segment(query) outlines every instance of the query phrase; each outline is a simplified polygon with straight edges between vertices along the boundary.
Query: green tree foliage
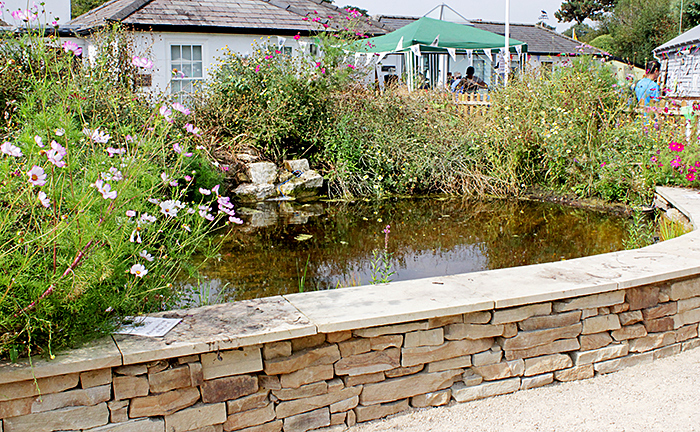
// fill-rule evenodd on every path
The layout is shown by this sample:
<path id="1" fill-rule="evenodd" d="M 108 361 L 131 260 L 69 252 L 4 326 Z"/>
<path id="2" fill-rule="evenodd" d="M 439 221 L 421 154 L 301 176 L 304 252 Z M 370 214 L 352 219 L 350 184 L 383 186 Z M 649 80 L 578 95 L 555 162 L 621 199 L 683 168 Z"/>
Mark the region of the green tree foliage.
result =
<path id="1" fill-rule="evenodd" d="M 700 0 L 691 0 L 684 3 L 682 20 L 683 32 L 698 25 L 700 25 Z"/>
<path id="2" fill-rule="evenodd" d="M 675 36 L 677 31 L 677 23 L 671 11 L 671 0 L 659 0 L 655 1 L 639 0 L 620 0 L 615 9 L 613 14 L 609 19 L 610 34 L 614 40 L 614 53 L 624 59 L 629 60 L 637 64 L 642 64 L 653 58 L 652 50 Z"/>
<path id="3" fill-rule="evenodd" d="M 73 0 L 71 6 L 71 13 L 73 19 L 99 6 L 105 2 L 102 0 Z"/>
<path id="4" fill-rule="evenodd" d="M 615 42 L 613 38 L 610 34 L 604 34 L 597 37 L 590 41 L 590 45 L 600 49 L 609 53 L 615 52 Z"/>
<path id="5" fill-rule="evenodd" d="M 588 42 L 598 36 L 599 31 L 595 28 L 587 24 L 581 24 L 577 23 L 572 26 L 563 32 L 562 34 L 569 37 L 573 37 L 574 30 L 575 31 L 577 39 L 584 42 Z"/>
<path id="6" fill-rule="evenodd" d="M 581 25 L 585 19 L 597 20 L 606 12 L 611 11 L 615 6 L 618 0 L 569 0 L 563 2 L 559 10 L 554 13 L 559 22 L 568 22 L 575 21 Z"/>

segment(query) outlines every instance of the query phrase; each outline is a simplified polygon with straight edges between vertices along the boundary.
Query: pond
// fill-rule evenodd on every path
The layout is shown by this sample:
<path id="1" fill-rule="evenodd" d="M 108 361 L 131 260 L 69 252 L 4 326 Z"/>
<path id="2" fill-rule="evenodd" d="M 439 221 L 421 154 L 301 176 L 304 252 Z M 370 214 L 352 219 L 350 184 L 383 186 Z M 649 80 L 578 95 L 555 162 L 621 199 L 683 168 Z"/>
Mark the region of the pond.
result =
<path id="1" fill-rule="evenodd" d="M 256 298 L 303 291 L 332 289 L 369 284 L 383 275 L 373 272 L 373 265 L 387 244 L 390 279 L 396 281 L 455 274 L 556 261 L 621 250 L 627 235 L 627 218 L 617 215 L 547 203 L 517 200 L 466 200 L 459 198 L 438 197 L 419 199 L 392 199 L 379 201 L 296 203 L 285 201 L 259 203 L 256 208 L 239 207 L 238 212 L 247 223 L 232 228 L 218 259 L 210 261 L 202 270 L 208 281 L 194 291 L 189 305 Z M 383 232 L 390 225 L 388 236 Z"/>

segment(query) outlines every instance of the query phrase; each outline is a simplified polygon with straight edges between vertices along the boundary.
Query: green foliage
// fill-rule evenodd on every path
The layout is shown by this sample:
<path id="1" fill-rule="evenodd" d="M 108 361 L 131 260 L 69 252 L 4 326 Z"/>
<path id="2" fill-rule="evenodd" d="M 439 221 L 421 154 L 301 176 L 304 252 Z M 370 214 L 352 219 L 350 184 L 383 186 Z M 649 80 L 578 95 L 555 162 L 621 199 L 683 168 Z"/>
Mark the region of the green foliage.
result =
<path id="1" fill-rule="evenodd" d="M 105 2 L 102 0 L 72 0 L 71 5 L 71 15 L 73 19 L 103 4 Z"/>
<path id="2" fill-rule="evenodd" d="M 671 12 L 671 0 L 650 1 L 644 0 L 619 0 L 614 12 L 609 21 L 609 27 L 610 33 L 614 40 L 614 54 L 637 64 L 643 64 L 647 61 L 653 59 L 652 50 L 677 35 L 678 27 L 677 19 Z"/>
<path id="3" fill-rule="evenodd" d="M 568 22 L 575 21 L 580 24 L 587 19 L 596 20 L 606 12 L 611 12 L 618 0 L 567 0 L 562 3 L 559 10 L 554 13 L 559 22 Z"/>
<path id="4" fill-rule="evenodd" d="M 57 39 L 42 39 L 29 35 L 2 41 L 0 64 L 9 64 L 12 59 L 22 58 L 24 92 L 12 94 L 15 107 L 0 130 L 4 144 L 0 159 L 0 296 L 0 357 L 16 359 L 17 355 L 51 354 L 55 351 L 107 333 L 119 325 L 123 317 L 168 308 L 177 298 L 172 283 L 183 270 L 196 277 L 197 267 L 189 263 L 191 255 L 200 250 L 209 253 L 216 247 L 206 235 L 218 223 L 201 217 L 196 206 L 205 205 L 204 216 L 210 213 L 213 200 L 196 192 L 199 187 L 212 187 L 217 176 L 206 156 L 194 150 L 199 138 L 182 130 L 187 116 L 176 112 L 171 123 L 129 86 L 128 69 L 116 71 L 114 67 L 133 55 L 117 45 L 98 53 L 94 64 L 87 64 L 66 49 L 57 49 Z M 107 30 L 98 46 L 119 39 L 120 29 Z M 197 153 L 192 157 L 186 157 L 187 150 Z"/>
<path id="5" fill-rule="evenodd" d="M 683 13 L 682 19 L 683 31 L 686 31 L 700 24 L 700 1 L 696 0 L 689 0 L 684 2 Z"/>
<path id="6" fill-rule="evenodd" d="M 615 48 L 615 40 L 611 35 L 607 34 L 603 34 L 590 41 L 590 45 L 600 49 L 609 53 L 614 52 Z"/>
<path id="7" fill-rule="evenodd" d="M 574 30 L 575 31 L 577 40 L 584 42 L 588 42 L 597 36 L 598 30 L 587 24 L 583 23 L 581 24 L 577 23 L 565 30 L 562 34 L 569 37 L 573 37 Z"/>

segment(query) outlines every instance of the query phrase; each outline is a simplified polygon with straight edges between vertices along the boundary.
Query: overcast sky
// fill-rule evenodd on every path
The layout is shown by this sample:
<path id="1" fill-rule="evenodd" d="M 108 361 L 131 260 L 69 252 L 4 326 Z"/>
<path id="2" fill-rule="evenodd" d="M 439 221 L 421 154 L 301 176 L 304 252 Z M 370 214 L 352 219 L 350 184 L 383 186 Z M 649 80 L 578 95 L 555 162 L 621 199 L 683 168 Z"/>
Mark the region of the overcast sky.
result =
<path id="1" fill-rule="evenodd" d="M 443 2 L 439 0 L 434 1 L 418 0 L 335 0 L 334 4 L 338 6 L 353 5 L 366 9 L 372 15 L 422 16 Z M 556 27 L 560 32 L 570 27 L 572 23 L 558 23 L 553 13 L 560 8 L 562 0 L 510 0 L 510 22 L 515 23 L 537 23 L 543 10 L 547 12 L 549 19 L 544 21 L 548 24 Z M 480 19 L 488 21 L 505 22 L 505 0 L 443 0 L 446 4 L 468 19 Z M 437 12 L 433 12 L 429 16 L 437 18 Z"/>

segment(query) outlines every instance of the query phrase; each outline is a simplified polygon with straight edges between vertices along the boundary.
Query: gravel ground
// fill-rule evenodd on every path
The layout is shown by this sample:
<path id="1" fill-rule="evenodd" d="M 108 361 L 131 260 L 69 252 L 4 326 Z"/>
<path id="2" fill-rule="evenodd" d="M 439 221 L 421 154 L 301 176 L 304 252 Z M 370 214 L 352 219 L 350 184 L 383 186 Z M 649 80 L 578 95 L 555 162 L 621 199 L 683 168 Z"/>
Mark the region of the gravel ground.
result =
<path id="1" fill-rule="evenodd" d="M 614 431 L 618 432 L 647 431 L 679 432 L 700 430 L 700 347 L 677 355 L 586 380 L 557 384 L 477 401 L 426 409 L 415 409 L 387 418 L 357 425 L 351 432 L 367 432 L 390 431 L 412 432 L 567 431 Z"/>

